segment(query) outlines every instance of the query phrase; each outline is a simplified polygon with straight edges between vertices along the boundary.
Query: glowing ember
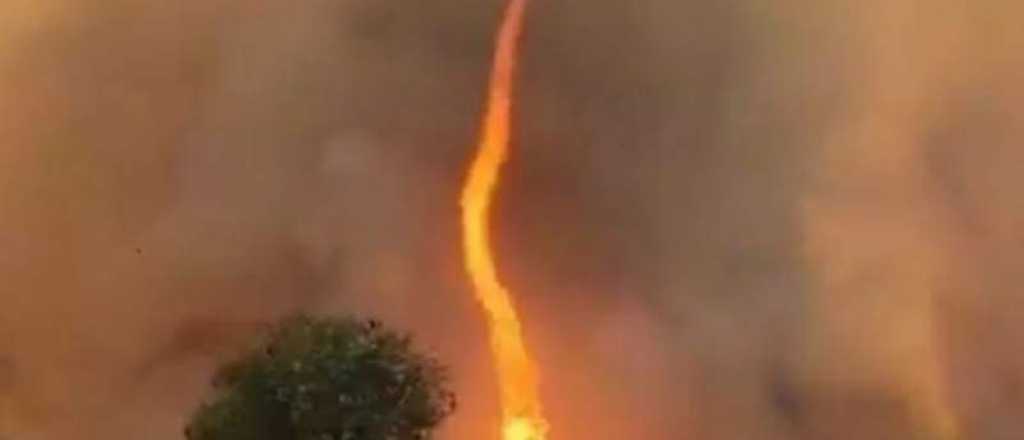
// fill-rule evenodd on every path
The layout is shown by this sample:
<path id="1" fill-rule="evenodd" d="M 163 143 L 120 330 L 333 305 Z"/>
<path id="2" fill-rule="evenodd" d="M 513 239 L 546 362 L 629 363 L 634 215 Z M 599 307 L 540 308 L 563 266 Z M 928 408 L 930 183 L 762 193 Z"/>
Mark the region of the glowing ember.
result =
<path id="1" fill-rule="evenodd" d="M 538 391 L 538 379 L 535 367 L 524 345 L 520 323 L 508 291 L 498 279 L 489 233 L 489 211 L 502 165 L 508 154 L 511 96 L 518 46 L 526 0 L 510 0 L 504 21 L 499 33 L 486 110 L 477 156 L 470 170 L 462 195 L 465 263 L 480 301 L 488 313 L 492 348 L 498 374 L 503 412 L 503 440 L 545 440 L 548 423 L 543 419 Z"/>

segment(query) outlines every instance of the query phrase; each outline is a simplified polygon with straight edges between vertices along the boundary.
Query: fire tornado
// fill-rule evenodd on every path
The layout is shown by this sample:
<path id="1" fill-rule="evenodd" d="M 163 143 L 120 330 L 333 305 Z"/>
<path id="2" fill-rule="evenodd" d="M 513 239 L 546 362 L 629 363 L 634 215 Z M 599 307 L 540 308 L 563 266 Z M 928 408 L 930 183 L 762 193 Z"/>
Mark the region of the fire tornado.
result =
<path id="1" fill-rule="evenodd" d="M 503 440 L 545 440 L 548 424 L 543 417 L 538 390 L 538 377 L 536 368 L 527 351 L 522 336 L 521 324 L 509 292 L 498 279 L 489 232 L 489 214 L 502 166 L 507 158 L 510 133 L 510 110 L 519 39 L 527 0 L 510 0 L 498 35 L 484 118 L 476 157 L 470 169 L 461 198 L 465 263 L 478 299 L 488 314 L 492 350 L 498 374 L 503 415 Z"/>

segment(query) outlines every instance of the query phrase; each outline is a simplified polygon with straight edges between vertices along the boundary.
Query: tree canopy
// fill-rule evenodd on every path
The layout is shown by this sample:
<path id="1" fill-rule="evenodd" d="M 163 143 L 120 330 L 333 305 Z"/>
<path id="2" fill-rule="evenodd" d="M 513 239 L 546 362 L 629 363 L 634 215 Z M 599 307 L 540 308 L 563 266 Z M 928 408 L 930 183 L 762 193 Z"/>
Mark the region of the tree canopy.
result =
<path id="1" fill-rule="evenodd" d="M 455 409 L 454 395 L 448 390 L 445 370 L 436 360 L 413 350 L 410 336 L 383 329 L 377 322 L 332 318 L 313 318 L 304 316 L 287 320 L 276 327 L 252 350 L 236 361 L 222 367 L 214 378 L 215 398 L 199 407 L 185 431 L 188 440 L 423 440 L 431 438 L 432 431 Z"/>

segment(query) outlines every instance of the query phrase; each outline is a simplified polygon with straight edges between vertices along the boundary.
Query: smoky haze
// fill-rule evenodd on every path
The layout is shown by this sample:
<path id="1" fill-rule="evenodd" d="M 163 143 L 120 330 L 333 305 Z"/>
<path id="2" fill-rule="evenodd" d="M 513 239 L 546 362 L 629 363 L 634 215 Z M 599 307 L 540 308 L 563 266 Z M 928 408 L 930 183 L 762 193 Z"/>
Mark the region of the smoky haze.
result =
<path id="1" fill-rule="evenodd" d="M 555 439 L 1008 439 L 1024 437 L 1024 357 L 1021 351 L 1024 201 L 1018 193 L 1024 169 L 1021 72 L 1024 67 L 1022 7 L 1007 0 L 911 0 L 736 2 L 534 0 L 528 12 L 512 154 L 495 215 L 500 266 L 522 309 L 528 337 L 543 372 L 543 392 Z M 206 391 L 211 371 L 271 321 L 299 310 L 374 316 L 415 333 L 420 343 L 451 365 L 461 408 L 441 435 L 450 440 L 498 438 L 498 409 L 483 320 L 460 267 L 456 194 L 475 139 L 500 1 L 379 1 L 375 0 L 108 2 L 7 0 L 0 7 L 0 437 L 23 440 L 127 438 L 180 439 L 184 421 Z"/>

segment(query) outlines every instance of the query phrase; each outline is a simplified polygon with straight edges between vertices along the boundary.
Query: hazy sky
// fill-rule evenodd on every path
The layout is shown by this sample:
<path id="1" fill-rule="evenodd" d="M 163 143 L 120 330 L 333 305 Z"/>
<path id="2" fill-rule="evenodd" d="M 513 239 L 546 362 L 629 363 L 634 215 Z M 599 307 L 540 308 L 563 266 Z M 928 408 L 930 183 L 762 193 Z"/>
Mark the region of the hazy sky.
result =
<path id="1" fill-rule="evenodd" d="M 669 0 L 533 0 L 527 21 L 513 152 L 496 215 L 500 265 L 523 310 L 529 340 L 540 362 L 553 440 L 1015 439 L 1024 436 L 1024 348 L 1017 336 L 1024 330 L 1024 200 L 1018 190 L 1024 182 L 1024 119 L 1015 111 L 1024 103 L 1022 6 L 1009 0 L 808 0 L 709 2 Z M 474 141 L 500 2 L 488 0 L 132 1 L 0 0 L 0 439 L 181 439 L 183 422 L 202 397 L 212 370 L 273 319 L 300 310 L 375 316 L 416 334 L 420 343 L 452 366 L 461 405 L 441 440 L 497 438 L 497 401 L 482 319 L 459 265 L 457 190 Z"/>

